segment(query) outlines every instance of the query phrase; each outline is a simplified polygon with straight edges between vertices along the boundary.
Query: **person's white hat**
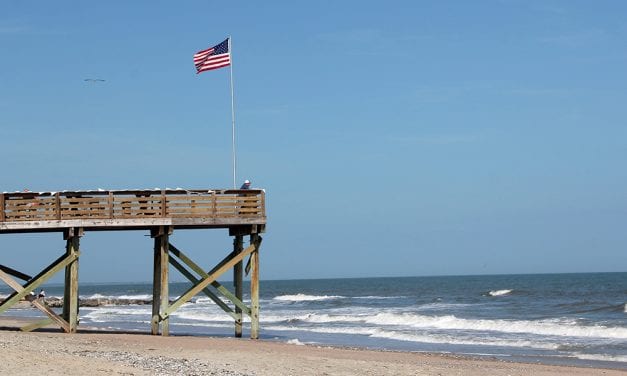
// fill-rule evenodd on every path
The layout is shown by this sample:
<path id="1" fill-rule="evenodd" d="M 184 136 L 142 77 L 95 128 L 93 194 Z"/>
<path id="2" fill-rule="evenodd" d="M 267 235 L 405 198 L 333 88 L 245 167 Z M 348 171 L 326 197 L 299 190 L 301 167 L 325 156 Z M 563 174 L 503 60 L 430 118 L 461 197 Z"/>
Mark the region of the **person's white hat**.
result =
<path id="1" fill-rule="evenodd" d="M 249 180 L 245 180 L 244 183 L 245 184 L 250 184 L 250 181 Z"/>

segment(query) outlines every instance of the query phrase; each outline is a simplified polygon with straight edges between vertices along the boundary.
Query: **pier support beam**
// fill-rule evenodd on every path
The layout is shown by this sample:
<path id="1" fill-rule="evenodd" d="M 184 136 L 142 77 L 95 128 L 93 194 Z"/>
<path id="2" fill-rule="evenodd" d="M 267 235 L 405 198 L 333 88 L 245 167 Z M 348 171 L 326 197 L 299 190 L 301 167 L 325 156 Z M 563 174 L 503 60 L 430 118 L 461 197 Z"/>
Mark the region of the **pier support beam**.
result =
<path id="1" fill-rule="evenodd" d="M 233 279 L 235 294 L 236 298 L 240 301 L 242 301 L 243 295 L 243 261 L 240 261 L 234 265 L 234 275 Z M 235 321 L 235 337 L 242 338 L 242 309 L 236 305 L 235 308 L 235 313 L 237 317 Z M 243 249 L 243 236 L 238 235 L 234 237 L 234 252 L 233 250 L 235 256 L 239 255 Z"/>
<path id="2" fill-rule="evenodd" d="M 169 246 L 169 236 L 172 232 L 172 228 L 168 226 L 161 226 L 150 231 L 151 235 L 154 239 L 154 263 L 153 286 L 152 318 L 151 323 L 151 333 L 155 335 L 159 334 L 159 327 L 161 323 L 161 333 L 164 337 L 169 335 L 169 320 L 168 316 L 162 314 L 168 309 L 169 301 L 169 292 L 168 288 L 169 278 L 169 256 L 168 252 Z"/>
<path id="3" fill-rule="evenodd" d="M 78 309 L 79 303 L 78 298 L 79 294 L 78 289 L 78 258 L 80 246 L 80 238 L 83 234 L 83 228 L 69 228 L 64 233 L 64 240 L 66 240 L 66 257 L 74 259 L 65 268 L 65 281 L 64 290 L 63 311 L 62 316 L 68 324 L 70 333 L 75 333 L 78 325 Z"/>
<path id="4" fill-rule="evenodd" d="M 259 335 L 259 249 L 262 238 L 256 233 L 250 235 L 250 244 L 256 246 L 250 257 L 251 271 L 251 279 L 250 283 L 251 287 L 251 334 L 250 332 L 251 339 L 258 339 Z"/>

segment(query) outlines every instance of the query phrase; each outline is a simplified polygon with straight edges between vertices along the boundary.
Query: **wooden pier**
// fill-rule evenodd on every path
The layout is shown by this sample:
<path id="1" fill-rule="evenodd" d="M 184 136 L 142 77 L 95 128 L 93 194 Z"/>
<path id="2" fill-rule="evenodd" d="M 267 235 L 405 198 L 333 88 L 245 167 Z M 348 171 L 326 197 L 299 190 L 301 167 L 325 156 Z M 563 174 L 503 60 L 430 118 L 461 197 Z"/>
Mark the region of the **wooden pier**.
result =
<path id="1" fill-rule="evenodd" d="M 199 293 L 205 294 L 234 319 L 236 337 L 242 337 L 242 319 L 244 314 L 250 317 L 251 325 L 250 337 L 256 339 L 259 334 L 259 251 L 266 222 L 264 190 L 135 190 L 52 192 L 30 192 L 0 193 L 0 233 L 61 232 L 66 243 L 65 252 L 37 275 L 31 276 L 5 265 L 3 259 L 10 257 L 10 252 L 0 252 L 0 279 L 15 291 L 0 304 L 0 315 L 25 298 L 49 317 L 21 329 L 29 331 L 54 323 L 67 333 L 75 332 L 78 325 L 78 270 L 80 254 L 80 239 L 87 231 L 148 230 L 154 241 L 154 265 L 151 333 L 167 336 L 169 332 L 169 316 L 183 304 Z M 213 269 L 205 270 L 170 242 L 169 238 L 176 229 L 209 229 L 229 229 L 229 236 L 233 237 L 233 249 Z M 61 270 L 65 271 L 63 310 L 59 316 L 42 300 L 30 294 Z M 168 287 L 170 264 L 192 283 L 192 286 L 173 302 L 169 302 Z M 251 302 L 249 307 L 242 300 L 244 272 L 250 273 Z M 233 272 L 234 291 L 229 290 L 216 280 L 232 268 Z M 244 249 L 244 236 L 250 236 L 250 245 Z"/>

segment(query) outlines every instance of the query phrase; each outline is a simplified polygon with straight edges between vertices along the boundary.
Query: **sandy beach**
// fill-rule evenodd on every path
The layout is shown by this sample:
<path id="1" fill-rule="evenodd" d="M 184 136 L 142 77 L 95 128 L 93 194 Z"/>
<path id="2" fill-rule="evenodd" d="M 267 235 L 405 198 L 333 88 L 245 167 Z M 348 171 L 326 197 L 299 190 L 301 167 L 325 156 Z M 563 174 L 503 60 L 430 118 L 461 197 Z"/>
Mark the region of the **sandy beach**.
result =
<path id="1" fill-rule="evenodd" d="M 170 336 L 165 337 L 140 334 L 95 332 L 84 329 L 76 334 L 70 335 L 51 330 L 27 333 L 15 330 L 20 323 L 3 317 L 0 321 L 0 348 L 4 358 L 0 365 L 0 374 L 38 375 L 42 374 L 91 375 L 285 375 L 523 375 L 626 375 L 627 371 L 517 363 L 496 360 L 474 359 L 450 355 L 375 351 L 324 347 L 244 339 Z"/>

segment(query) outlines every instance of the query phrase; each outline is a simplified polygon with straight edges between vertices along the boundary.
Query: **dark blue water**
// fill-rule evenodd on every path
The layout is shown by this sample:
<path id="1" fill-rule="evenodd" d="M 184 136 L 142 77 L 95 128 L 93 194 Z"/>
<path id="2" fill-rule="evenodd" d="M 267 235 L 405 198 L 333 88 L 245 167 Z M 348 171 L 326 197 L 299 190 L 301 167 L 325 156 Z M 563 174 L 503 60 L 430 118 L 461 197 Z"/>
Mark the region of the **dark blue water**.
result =
<path id="1" fill-rule="evenodd" d="M 267 281 L 261 282 L 261 325 L 263 338 L 297 343 L 312 343 L 407 351 L 447 352 L 551 363 L 605 366 L 627 369 L 627 273 L 590 273 L 578 274 L 425 277 Z M 147 305 L 124 305 L 125 299 L 142 298 L 150 299 L 151 284 L 81 284 L 81 297 L 116 297 L 123 305 L 80 308 L 81 325 L 120 330 L 149 330 L 151 306 Z M 198 296 L 171 316 L 170 326 L 172 334 L 211 335 L 232 335 L 233 321 L 206 297 Z M 179 283 L 170 285 L 170 293 L 173 298 L 184 292 L 190 285 Z M 48 295 L 62 295 L 61 286 L 47 286 Z M 10 315 L 31 315 L 37 312 L 11 310 Z"/>

